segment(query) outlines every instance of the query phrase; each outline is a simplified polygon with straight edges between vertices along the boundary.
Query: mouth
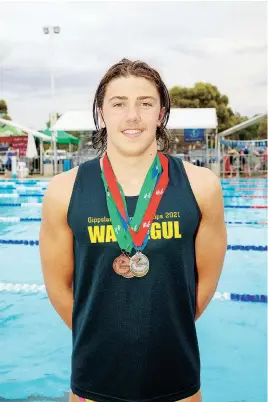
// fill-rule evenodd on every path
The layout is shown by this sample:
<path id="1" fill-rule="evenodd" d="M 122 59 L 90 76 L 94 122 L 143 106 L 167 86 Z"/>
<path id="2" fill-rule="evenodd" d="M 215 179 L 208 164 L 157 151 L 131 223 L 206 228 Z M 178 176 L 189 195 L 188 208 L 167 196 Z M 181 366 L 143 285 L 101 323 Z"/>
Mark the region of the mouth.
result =
<path id="1" fill-rule="evenodd" d="M 136 138 L 141 134 L 143 130 L 137 129 L 126 129 L 128 130 L 124 130 L 123 129 L 122 134 L 129 138 Z"/>

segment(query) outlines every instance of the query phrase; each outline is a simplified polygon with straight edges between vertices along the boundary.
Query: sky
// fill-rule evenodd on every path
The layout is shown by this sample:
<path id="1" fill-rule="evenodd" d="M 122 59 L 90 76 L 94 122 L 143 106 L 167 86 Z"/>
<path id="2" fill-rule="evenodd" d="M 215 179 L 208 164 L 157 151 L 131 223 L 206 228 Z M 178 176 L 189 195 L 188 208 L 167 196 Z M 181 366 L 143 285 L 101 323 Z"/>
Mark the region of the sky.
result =
<path id="1" fill-rule="evenodd" d="M 125 57 L 133 60 L 139 59 L 148 63 L 159 71 L 168 88 L 176 85 L 189 87 L 200 81 L 212 83 L 217 86 L 220 92 L 228 96 L 230 105 L 234 111 L 249 117 L 266 111 L 267 91 L 267 16 L 265 1 L 249 1 L 171 2 L 167 1 L 151 2 L 63 2 L 17 2 L 0 0 L 1 13 L 0 34 L 0 99 L 6 99 L 9 114 L 14 121 L 38 130 L 45 128 L 50 113 L 54 111 L 61 113 L 71 110 L 91 109 L 95 91 L 102 77 L 110 66 Z M 43 26 L 60 26 L 61 33 L 52 37 L 43 33 Z M 54 100 L 51 94 L 51 73 L 54 69 L 55 85 Z"/>

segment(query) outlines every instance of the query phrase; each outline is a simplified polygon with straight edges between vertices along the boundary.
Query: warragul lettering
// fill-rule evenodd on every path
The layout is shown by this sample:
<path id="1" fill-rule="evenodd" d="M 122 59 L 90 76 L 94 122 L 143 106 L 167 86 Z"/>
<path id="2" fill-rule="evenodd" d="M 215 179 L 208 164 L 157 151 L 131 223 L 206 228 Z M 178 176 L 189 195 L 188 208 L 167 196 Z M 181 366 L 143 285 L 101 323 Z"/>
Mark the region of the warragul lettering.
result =
<path id="1" fill-rule="evenodd" d="M 166 239 L 172 239 L 170 238 L 180 239 L 182 236 L 180 232 L 180 226 L 178 221 L 170 221 L 166 222 L 153 222 L 150 229 L 150 234 L 149 239 L 155 240 Z M 89 239 L 91 243 L 107 243 L 116 241 L 116 235 L 112 225 L 98 225 L 94 226 L 88 226 Z"/>

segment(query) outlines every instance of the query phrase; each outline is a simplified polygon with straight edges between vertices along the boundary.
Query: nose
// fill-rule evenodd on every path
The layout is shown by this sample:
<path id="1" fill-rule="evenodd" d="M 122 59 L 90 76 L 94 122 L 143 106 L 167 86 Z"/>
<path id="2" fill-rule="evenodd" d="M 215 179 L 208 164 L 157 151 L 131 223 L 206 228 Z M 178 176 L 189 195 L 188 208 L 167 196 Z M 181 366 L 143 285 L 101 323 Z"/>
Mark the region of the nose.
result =
<path id="1" fill-rule="evenodd" d="M 137 105 L 132 105 L 134 106 L 129 105 L 126 109 L 126 121 L 129 122 L 137 122 L 141 120 L 139 112 Z"/>

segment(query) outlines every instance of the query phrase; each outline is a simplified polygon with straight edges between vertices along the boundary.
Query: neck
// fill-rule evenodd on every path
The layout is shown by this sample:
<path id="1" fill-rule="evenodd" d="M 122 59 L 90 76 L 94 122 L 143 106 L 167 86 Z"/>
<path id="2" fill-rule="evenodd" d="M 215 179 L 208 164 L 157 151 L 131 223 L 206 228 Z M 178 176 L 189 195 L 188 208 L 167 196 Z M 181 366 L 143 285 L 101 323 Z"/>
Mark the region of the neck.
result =
<path id="1" fill-rule="evenodd" d="M 125 195 L 128 196 L 138 195 L 140 191 L 148 171 L 157 153 L 157 143 L 153 144 L 149 148 L 139 155 L 125 155 L 120 152 L 116 149 L 107 146 L 107 154 L 111 163 L 114 173 L 118 181 L 122 187 Z"/>

